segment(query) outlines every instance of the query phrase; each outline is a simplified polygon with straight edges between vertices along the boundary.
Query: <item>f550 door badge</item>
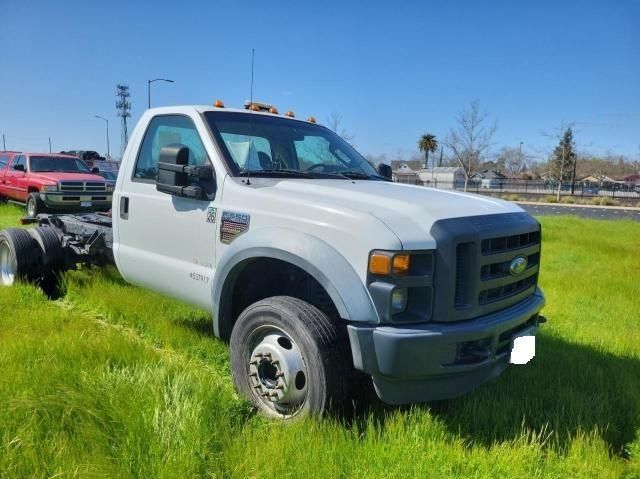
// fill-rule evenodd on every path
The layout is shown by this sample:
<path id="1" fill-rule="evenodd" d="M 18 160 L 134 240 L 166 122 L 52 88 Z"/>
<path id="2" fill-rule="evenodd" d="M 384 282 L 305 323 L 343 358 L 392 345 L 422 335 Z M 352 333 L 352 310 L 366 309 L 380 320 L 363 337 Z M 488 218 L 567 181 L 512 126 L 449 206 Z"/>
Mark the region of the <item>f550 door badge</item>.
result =
<path id="1" fill-rule="evenodd" d="M 228 211 L 223 211 L 222 215 L 220 231 L 220 241 L 225 244 L 229 244 L 237 237 L 245 232 L 249 229 L 250 218 L 249 214 L 240 213 Z"/>

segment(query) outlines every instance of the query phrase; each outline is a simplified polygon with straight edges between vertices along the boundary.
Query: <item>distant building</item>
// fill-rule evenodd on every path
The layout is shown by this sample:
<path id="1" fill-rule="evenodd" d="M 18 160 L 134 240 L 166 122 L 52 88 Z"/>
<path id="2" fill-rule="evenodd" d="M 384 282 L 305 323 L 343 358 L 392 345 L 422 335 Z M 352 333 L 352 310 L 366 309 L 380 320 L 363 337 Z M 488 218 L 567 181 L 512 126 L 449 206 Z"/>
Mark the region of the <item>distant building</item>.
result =
<path id="1" fill-rule="evenodd" d="M 420 169 L 418 172 L 418 176 L 423 185 L 441 188 L 450 188 L 455 189 L 464 187 L 465 178 L 464 171 L 461 167 L 434 167 L 436 168 L 424 169 Z"/>
<path id="2" fill-rule="evenodd" d="M 423 160 L 391 160 L 391 166 L 393 171 L 398 170 L 404 167 L 406 170 L 406 166 L 412 170 L 416 171 L 422 168 L 423 164 Z"/>
<path id="3" fill-rule="evenodd" d="M 421 162 L 418 162 L 418 168 L 412 168 L 411 164 L 416 162 L 409 161 L 407 162 L 391 161 L 393 180 L 399 183 L 411 184 L 415 185 L 417 184 L 421 184 L 420 180 L 418 176 L 419 164 Z"/>

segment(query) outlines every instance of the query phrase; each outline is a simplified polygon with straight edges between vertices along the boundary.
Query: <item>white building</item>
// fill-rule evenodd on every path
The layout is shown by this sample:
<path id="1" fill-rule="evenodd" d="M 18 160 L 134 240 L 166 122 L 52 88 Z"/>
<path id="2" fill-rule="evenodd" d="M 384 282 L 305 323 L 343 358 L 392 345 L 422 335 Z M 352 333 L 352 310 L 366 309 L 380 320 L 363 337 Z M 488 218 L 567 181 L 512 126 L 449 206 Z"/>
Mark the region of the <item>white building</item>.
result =
<path id="1" fill-rule="evenodd" d="M 434 167 L 436 168 L 424 169 L 420 169 L 418 172 L 419 180 L 426 186 L 431 186 L 439 188 L 448 188 L 455 189 L 464 188 L 465 177 L 464 170 L 460 167 Z"/>

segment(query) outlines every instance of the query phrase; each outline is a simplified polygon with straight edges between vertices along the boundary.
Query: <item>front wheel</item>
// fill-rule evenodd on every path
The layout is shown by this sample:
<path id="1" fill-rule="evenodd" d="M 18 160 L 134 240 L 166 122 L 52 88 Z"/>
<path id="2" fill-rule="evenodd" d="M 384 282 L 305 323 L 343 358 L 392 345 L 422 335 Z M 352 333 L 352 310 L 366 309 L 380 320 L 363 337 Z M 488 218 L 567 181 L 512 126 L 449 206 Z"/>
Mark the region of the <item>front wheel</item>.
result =
<path id="1" fill-rule="evenodd" d="M 27 198 L 26 206 L 27 214 L 27 218 L 34 218 L 45 210 L 45 206 L 39 196 L 39 193 L 30 193 Z"/>
<path id="2" fill-rule="evenodd" d="M 306 416 L 321 416 L 333 402 L 341 402 L 344 398 L 346 386 L 345 382 L 352 369 L 345 352 L 344 339 L 336 325 L 326 315 L 310 304 L 292 297 L 281 296 L 264 299 L 248 307 L 240 316 L 234 327 L 231 337 L 231 365 L 234 381 L 238 390 L 249 399 L 260 411 L 268 416 L 283 419 L 289 419 Z"/>

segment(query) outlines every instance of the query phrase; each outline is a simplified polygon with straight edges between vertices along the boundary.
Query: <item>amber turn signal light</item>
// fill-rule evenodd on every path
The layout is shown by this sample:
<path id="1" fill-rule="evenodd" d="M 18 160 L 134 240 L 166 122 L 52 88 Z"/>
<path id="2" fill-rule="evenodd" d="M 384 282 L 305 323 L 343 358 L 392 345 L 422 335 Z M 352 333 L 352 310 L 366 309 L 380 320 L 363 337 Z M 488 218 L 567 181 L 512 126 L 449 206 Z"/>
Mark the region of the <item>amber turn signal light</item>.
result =
<path id="1" fill-rule="evenodd" d="M 410 256 L 407 254 L 398 254 L 393 257 L 393 268 L 394 274 L 398 275 L 405 274 L 409 271 L 410 265 Z"/>
<path id="2" fill-rule="evenodd" d="M 390 273 L 391 259 L 388 255 L 376 253 L 372 253 L 370 257 L 369 262 L 369 271 L 371 274 L 382 275 L 387 275 Z"/>

